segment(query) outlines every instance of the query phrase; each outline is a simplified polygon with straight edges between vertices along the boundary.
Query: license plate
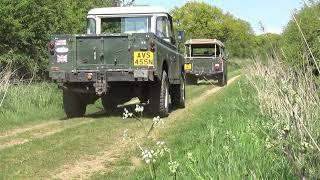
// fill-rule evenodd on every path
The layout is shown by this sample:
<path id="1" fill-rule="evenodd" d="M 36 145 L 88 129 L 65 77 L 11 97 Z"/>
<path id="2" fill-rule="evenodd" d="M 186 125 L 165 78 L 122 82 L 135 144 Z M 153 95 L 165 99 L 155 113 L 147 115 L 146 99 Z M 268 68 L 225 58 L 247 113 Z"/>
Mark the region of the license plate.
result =
<path id="1" fill-rule="evenodd" d="M 153 66 L 154 64 L 154 53 L 150 51 L 135 51 L 134 54 L 134 66 Z"/>
<path id="2" fill-rule="evenodd" d="M 192 70 L 192 64 L 188 63 L 190 64 L 185 64 L 184 67 L 185 70 Z"/>

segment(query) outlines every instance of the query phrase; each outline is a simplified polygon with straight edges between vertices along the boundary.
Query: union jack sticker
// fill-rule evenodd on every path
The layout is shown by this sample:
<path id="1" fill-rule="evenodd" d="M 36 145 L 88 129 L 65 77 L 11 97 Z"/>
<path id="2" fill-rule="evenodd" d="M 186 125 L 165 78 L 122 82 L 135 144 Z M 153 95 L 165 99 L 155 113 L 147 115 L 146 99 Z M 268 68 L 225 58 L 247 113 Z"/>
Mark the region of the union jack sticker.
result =
<path id="1" fill-rule="evenodd" d="M 57 63 L 67 63 L 68 62 L 67 55 L 57 55 Z"/>

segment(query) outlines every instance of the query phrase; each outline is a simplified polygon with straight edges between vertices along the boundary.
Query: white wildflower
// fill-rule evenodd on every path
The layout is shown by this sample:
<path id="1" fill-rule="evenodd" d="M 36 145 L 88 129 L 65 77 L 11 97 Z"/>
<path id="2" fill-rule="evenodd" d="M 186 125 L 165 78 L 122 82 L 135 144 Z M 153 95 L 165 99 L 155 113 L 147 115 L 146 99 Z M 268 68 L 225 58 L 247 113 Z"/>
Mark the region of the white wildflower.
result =
<path id="1" fill-rule="evenodd" d="M 156 162 L 156 160 L 154 158 L 154 153 L 156 153 L 152 150 L 148 150 L 146 149 L 142 151 L 142 157 L 143 159 L 147 164 Z"/>
<path id="2" fill-rule="evenodd" d="M 229 151 L 229 146 L 225 146 L 227 145 L 223 146 L 223 148 L 225 151 Z"/>
<path id="3" fill-rule="evenodd" d="M 144 111 L 144 107 L 142 106 L 136 105 L 135 112 L 140 113 L 142 113 Z"/>
<path id="4" fill-rule="evenodd" d="M 265 147 L 268 149 L 272 148 L 273 146 L 268 137 L 266 140 Z"/>
<path id="5" fill-rule="evenodd" d="M 155 154 L 156 157 L 162 157 L 164 156 L 166 152 L 170 152 L 170 149 L 166 146 L 165 142 L 161 141 L 159 141 L 156 143 L 158 147 L 157 148 Z"/>
<path id="6" fill-rule="evenodd" d="M 125 131 L 124 129 L 123 136 L 123 141 L 125 141 L 128 137 L 128 129 L 126 129 Z"/>
<path id="7" fill-rule="evenodd" d="M 123 119 L 127 119 L 128 118 L 130 113 L 129 112 L 125 107 L 123 115 Z"/>
<path id="8" fill-rule="evenodd" d="M 154 125 L 157 125 L 164 124 L 164 123 L 163 119 L 159 118 L 161 117 L 159 116 L 153 118 Z"/>
<path id="9" fill-rule="evenodd" d="M 169 168 L 172 173 L 176 173 L 178 169 L 178 167 L 181 165 L 176 161 L 171 161 L 168 163 L 169 167 Z"/>
<path id="10" fill-rule="evenodd" d="M 226 135 L 229 136 L 231 134 L 229 130 L 227 130 Z"/>
<path id="11" fill-rule="evenodd" d="M 193 162 L 194 162 L 193 153 L 189 152 L 187 154 L 187 159 Z"/>
<path id="12" fill-rule="evenodd" d="M 234 135 L 232 135 L 231 138 L 232 141 L 236 142 L 236 136 Z"/>

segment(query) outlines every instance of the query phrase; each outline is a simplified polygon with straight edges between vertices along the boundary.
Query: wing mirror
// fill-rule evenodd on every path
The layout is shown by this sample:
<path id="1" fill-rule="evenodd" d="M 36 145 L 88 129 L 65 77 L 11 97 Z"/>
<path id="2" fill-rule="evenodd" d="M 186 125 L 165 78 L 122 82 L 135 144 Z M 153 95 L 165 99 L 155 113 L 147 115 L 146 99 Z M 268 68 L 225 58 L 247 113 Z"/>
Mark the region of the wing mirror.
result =
<path id="1" fill-rule="evenodd" d="M 179 43 L 184 43 L 185 41 L 185 31 L 184 30 L 182 31 L 177 31 L 177 38 Z"/>
<path id="2" fill-rule="evenodd" d="M 226 53 L 224 56 L 225 61 L 226 60 L 229 60 L 229 53 Z"/>

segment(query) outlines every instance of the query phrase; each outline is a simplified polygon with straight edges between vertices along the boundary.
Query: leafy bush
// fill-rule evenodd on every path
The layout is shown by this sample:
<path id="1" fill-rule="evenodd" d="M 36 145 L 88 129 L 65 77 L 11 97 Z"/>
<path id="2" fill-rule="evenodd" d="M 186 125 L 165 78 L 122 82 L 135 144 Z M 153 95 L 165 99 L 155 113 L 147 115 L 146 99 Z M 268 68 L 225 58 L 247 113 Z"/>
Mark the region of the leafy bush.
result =
<path id="1" fill-rule="evenodd" d="M 309 49 L 308 49 L 301 33 L 302 32 L 313 54 L 316 58 L 319 65 L 320 61 L 320 45 L 319 47 L 320 23 L 319 19 L 320 17 L 320 2 L 315 1 L 307 5 L 306 5 L 300 10 L 295 13 L 292 19 L 288 24 L 283 33 L 284 47 L 283 46 L 285 59 L 284 60 L 292 66 L 296 66 L 301 67 L 306 64 L 311 64 L 315 65 L 311 56 Z M 300 25 L 301 30 L 302 31 L 298 30 Z"/>
<path id="2" fill-rule="evenodd" d="M 7 64 L 10 60 L 16 68 L 25 69 L 26 73 L 35 70 L 44 76 L 43 72 L 46 71 L 47 63 L 47 45 L 51 35 L 63 33 L 64 34 L 83 33 L 85 30 L 86 22 L 85 20 L 87 11 L 93 7 L 110 6 L 114 6 L 118 4 L 118 0 L 78 0 L 74 1 L 70 0 L 57 1 L 49 0 L 45 1 L 37 0 L 26 0 L 20 1 L 0 0 L 1 7 L 0 8 L 0 43 L 0 63 Z"/>
<path id="3" fill-rule="evenodd" d="M 273 56 L 280 53 L 280 49 L 282 45 L 282 36 L 278 34 L 269 33 L 265 34 L 259 35 L 255 37 L 255 46 L 253 49 L 253 57 L 259 57 L 264 60 L 271 58 L 275 58 Z"/>
<path id="4" fill-rule="evenodd" d="M 174 18 L 174 22 L 176 29 L 185 30 L 187 34 L 187 38 L 193 38 L 197 39 L 202 38 L 216 38 L 226 43 L 227 49 L 231 56 L 241 58 L 247 57 L 251 57 L 252 49 L 254 45 L 254 33 L 249 23 L 243 20 L 239 19 L 228 13 L 225 13 L 220 9 L 209 4 L 203 2 L 199 2 L 189 1 L 184 6 L 180 8 L 176 8 L 171 12 Z"/>

